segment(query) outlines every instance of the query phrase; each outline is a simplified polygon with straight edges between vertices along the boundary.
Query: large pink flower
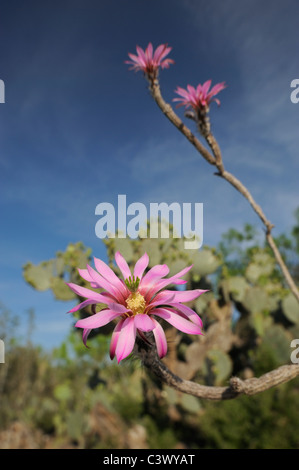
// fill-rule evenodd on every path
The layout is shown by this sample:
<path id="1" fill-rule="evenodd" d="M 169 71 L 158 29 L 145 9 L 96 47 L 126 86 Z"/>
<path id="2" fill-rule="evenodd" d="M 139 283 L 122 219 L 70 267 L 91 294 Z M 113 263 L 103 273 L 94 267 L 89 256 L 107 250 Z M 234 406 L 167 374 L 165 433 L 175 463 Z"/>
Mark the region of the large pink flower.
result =
<path id="1" fill-rule="evenodd" d="M 196 89 L 192 85 L 187 85 L 187 90 L 179 87 L 174 92 L 181 96 L 181 98 L 174 98 L 173 101 L 177 101 L 182 102 L 177 106 L 186 106 L 186 108 L 191 107 L 196 110 L 200 110 L 204 109 L 208 107 L 211 101 L 216 101 L 217 104 L 220 105 L 220 101 L 213 97 L 226 87 L 226 85 L 224 82 L 214 85 L 212 89 L 209 91 L 211 84 L 211 80 L 207 80 L 203 85 L 199 84 Z"/>
<path id="2" fill-rule="evenodd" d="M 85 345 L 88 336 L 91 330 L 105 325 L 119 317 L 118 323 L 113 331 L 110 348 L 110 356 L 112 360 L 116 354 L 118 363 L 132 352 L 135 343 L 136 333 L 145 340 L 144 332 L 153 332 L 159 356 L 164 357 L 167 351 L 167 344 L 164 332 L 160 324 L 154 317 L 162 318 L 181 331 L 190 334 L 202 334 L 202 321 L 195 311 L 181 303 L 192 301 L 206 291 L 201 289 L 180 291 L 162 290 L 170 284 L 184 284 L 188 282 L 181 279 L 193 266 L 187 267 L 172 277 L 163 279 L 170 271 L 166 264 L 154 266 L 144 275 L 150 259 L 146 253 L 137 261 L 132 274 L 127 263 L 118 251 L 115 255 L 115 260 L 123 276 L 124 280 L 119 279 L 111 268 L 100 259 L 94 258 L 95 270 L 87 264 L 87 269 L 78 269 L 80 276 L 89 282 L 92 288 L 103 288 L 104 292 L 98 293 L 70 282 L 68 285 L 76 294 L 87 299 L 69 311 L 74 312 L 88 305 L 100 303 L 107 304 L 106 308 L 86 318 L 77 321 L 75 326 L 83 329 L 83 341 Z"/>
<path id="3" fill-rule="evenodd" d="M 128 54 L 131 60 L 129 61 L 125 61 L 125 63 L 132 65 L 131 70 L 138 71 L 142 71 L 149 77 L 153 78 L 157 77 L 159 67 L 164 68 L 169 68 L 169 65 L 174 63 L 173 59 L 165 58 L 168 55 L 172 48 L 168 47 L 167 44 L 163 44 L 159 45 L 154 53 L 153 47 L 150 42 L 145 50 L 145 52 L 140 46 L 136 46 L 137 55 L 130 53 Z"/>

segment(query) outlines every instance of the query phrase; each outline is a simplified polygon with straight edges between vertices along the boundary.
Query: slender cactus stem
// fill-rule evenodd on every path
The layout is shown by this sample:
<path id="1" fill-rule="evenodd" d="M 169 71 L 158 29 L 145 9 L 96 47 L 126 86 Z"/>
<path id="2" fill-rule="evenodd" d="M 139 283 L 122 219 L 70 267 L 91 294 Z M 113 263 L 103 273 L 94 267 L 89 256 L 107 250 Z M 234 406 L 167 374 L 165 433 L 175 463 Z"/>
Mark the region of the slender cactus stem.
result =
<path id="1" fill-rule="evenodd" d="M 260 393 L 280 384 L 290 381 L 299 375 L 299 365 L 295 364 L 287 365 L 282 366 L 265 374 L 258 378 L 253 378 L 242 380 L 236 377 L 231 377 L 228 387 L 206 386 L 187 380 L 185 380 L 172 373 L 163 362 L 161 362 L 157 354 L 155 346 L 146 343 L 137 337 L 136 339 L 135 353 L 141 360 L 145 366 L 159 378 L 165 384 L 181 392 L 192 395 L 196 397 L 211 400 L 221 400 L 234 399 L 241 395 L 254 395 Z"/>
<path id="2" fill-rule="evenodd" d="M 157 79 L 150 81 L 150 91 L 155 101 L 161 110 L 172 123 L 189 141 L 198 151 L 206 161 L 218 169 L 216 175 L 221 177 L 228 182 L 247 199 L 250 204 L 263 223 L 266 228 L 266 239 L 273 252 L 277 263 L 280 267 L 286 281 L 291 291 L 299 303 L 299 291 L 285 263 L 273 238 L 271 232 L 274 226 L 267 218 L 262 209 L 256 202 L 250 192 L 238 178 L 225 170 L 219 145 L 212 133 L 208 132 L 204 136 L 211 150 L 211 152 L 194 136 L 190 130 L 181 120 L 176 114 L 170 104 L 166 103 L 162 97 L 159 83 Z"/>

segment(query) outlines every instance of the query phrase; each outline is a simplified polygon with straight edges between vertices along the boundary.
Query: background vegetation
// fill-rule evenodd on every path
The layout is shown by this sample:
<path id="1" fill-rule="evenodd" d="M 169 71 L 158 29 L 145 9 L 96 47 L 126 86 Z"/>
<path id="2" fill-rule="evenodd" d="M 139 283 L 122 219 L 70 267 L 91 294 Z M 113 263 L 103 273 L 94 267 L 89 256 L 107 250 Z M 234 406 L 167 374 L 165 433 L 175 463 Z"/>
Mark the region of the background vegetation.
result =
<path id="1" fill-rule="evenodd" d="M 108 353 L 112 325 L 100 329 L 90 336 L 88 350 L 82 344 L 81 331 L 73 329 L 61 346 L 49 353 L 31 344 L 30 333 L 34 313 L 28 311 L 28 337 L 26 342 L 17 341 L 12 332 L 18 318 L 1 305 L 0 337 L 5 340 L 6 348 L 5 364 L 0 364 L 0 448 L 187 448 L 299 448 L 299 379 L 295 380 L 252 397 L 243 397 L 227 402 L 209 402 L 179 393 L 161 384 L 145 370 L 133 355 L 119 365 L 109 360 Z M 165 324 L 169 347 L 169 351 L 165 361 L 171 370 L 184 378 L 211 385 L 225 385 L 233 374 L 245 378 L 260 375 L 280 365 L 290 363 L 291 340 L 299 337 L 299 307 L 287 288 L 270 251 L 254 227 L 247 224 L 241 232 L 232 229 L 223 235 L 221 242 L 217 248 L 205 247 L 198 252 L 185 251 L 182 239 L 115 239 L 106 241 L 108 259 L 114 270 L 113 253 L 119 249 L 131 265 L 147 250 L 150 257 L 150 267 L 159 263 L 168 263 L 172 275 L 190 263 L 195 264 L 188 278 L 187 288 L 208 288 L 209 292 L 190 304 L 203 319 L 205 335 L 199 338 L 181 333 Z M 84 285 L 84 281 L 78 275 L 76 267 L 84 267 L 91 259 L 91 252 L 81 243 L 74 243 L 51 259 L 38 265 L 28 264 L 24 267 L 24 279 L 38 290 L 51 290 L 59 301 L 76 299 L 75 294 L 66 287 L 64 281 L 69 280 Z M 296 282 L 299 282 L 299 208 L 295 215 L 295 226 L 289 235 L 282 235 L 276 240 Z M 83 317 L 91 313 L 87 308 L 77 314 Z"/>

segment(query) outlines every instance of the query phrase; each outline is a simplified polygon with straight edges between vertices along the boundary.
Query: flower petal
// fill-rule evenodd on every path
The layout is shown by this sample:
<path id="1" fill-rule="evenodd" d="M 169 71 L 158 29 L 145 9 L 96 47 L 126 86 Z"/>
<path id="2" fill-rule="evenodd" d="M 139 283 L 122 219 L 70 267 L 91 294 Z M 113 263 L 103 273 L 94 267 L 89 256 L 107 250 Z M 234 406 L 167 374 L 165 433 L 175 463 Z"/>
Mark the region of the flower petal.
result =
<path id="1" fill-rule="evenodd" d="M 164 279 L 156 283 L 148 293 L 148 297 L 151 298 L 154 294 L 167 286 L 167 285 L 172 284 L 185 284 L 187 281 L 179 279 L 180 277 L 184 275 L 191 269 L 193 265 L 190 266 L 185 268 L 175 275 L 167 279 Z"/>
<path id="2" fill-rule="evenodd" d="M 73 283 L 66 283 L 76 294 L 82 297 L 96 301 L 93 303 L 104 303 L 106 304 L 110 302 L 115 302 L 115 300 L 111 300 L 107 297 L 91 290 L 77 285 Z"/>
<path id="3" fill-rule="evenodd" d="M 137 261 L 134 270 L 134 275 L 136 280 L 137 277 L 141 280 L 143 274 L 148 265 L 149 261 L 149 257 L 148 257 L 147 253 L 143 253 L 145 254 Z"/>
<path id="4" fill-rule="evenodd" d="M 73 313 L 79 310 L 84 308 L 89 305 L 96 305 L 97 303 L 96 301 L 92 299 L 88 299 L 78 304 L 69 311 L 68 313 Z M 105 302 L 100 302 L 103 303 L 111 305 L 111 303 L 115 303 L 115 299 L 109 294 L 104 292 L 104 293 L 99 294 L 102 296 L 106 299 Z"/>
<path id="5" fill-rule="evenodd" d="M 194 289 L 196 290 L 176 291 L 168 291 L 166 290 L 162 292 L 167 293 L 173 292 L 174 296 L 172 300 L 167 302 L 168 303 L 172 305 L 172 304 L 180 302 L 188 302 L 194 300 L 198 297 L 204 293 L 208 291 L 209 290 Z"/>
<path id="6" fill-rule="evenodd" d="M 153 57 L 153 48 L 152 43 L 149 43 L 145 51 L 145 55 L 147 59 L 147 64 L 148 64 L 152 61 Z"/>
<path id="7" fill-rule="evenodd" d="M 187 90 L 179 87 L 174 91 L 183 98 L 174 98 L 173 101 L 182 101 L 178 106 L 184 105 L 187 109 L 190 105 L 196 110 L 204 108 L 211 102 L 213 97 L 226 87 L 225 81 L 217 84 L 208 92 L 211 85 L 211 80 L 207 80 L 203 85 L 199 84 L 196 89 L 192 85 L 187 85 Z M 218 99 L 214 99 L 219 106 L 220 103 Z"/>
<path id="8" fill-rule="evenodd" d="M 203 334 L 199 326 L 186 319 L 179 315 L 174 311 L 170 309 L 163 308 L 159 308 L 152 311 L 151 310 L 151 314 L 162 318 L 179 330 L 185 333 L 190 334 Z"/>
<path id="9" fill-rule="evenodd" d="M 152 282 L 152 280 L 157 278 L 161 278 L 168 274 L 169 273 L 169 269 L 167 265 L 163 264 L 164 265 L 156 265 L 149 270 L 143 278 L 140 284 L 145 285 L 147 285 Z"/>
<path id="10" fill-rule="evenodd" d="M 87 269 L 82 269 L 78 268 L 79 275 L 85 280 L 89 282 L 93 282 L 93 280 L 89 273 Z"/>
<path id="11" fill-rule="evenodd" d="M 131 64 L 134 63 L 132 62 L 139 63 L 139 57 L 137 55 L 130 53 L 128 53 L 128 55 L 131 59 L 131 61 L 125 61 L 125 63 L 129 63 Z"/>
<path id="12" fill-rule="evenodd" d="M 98 328 L 107 324 L 115 318 L 119 316 L 120 314 L 119 312 L 115 312 L 108 309 L 107 310 L 105 309 L 95 314 L 90 316 L 83 319 L 78 320 L 75 325 L 75 327 L 87 329 L 91 329 Z"/>
<path id="13" fill-rule="evenodd" d="M 138 330 L 138 333 L 141 339 L 147 344 L 151 346 L 153 345 L 153 343 L 149 341 L 149 339 L 145 336 L 141 330 Z"/>
<path id="14" fill-rule="evenodd" d="M 189 95 L 188 91 L 180 87 L 177 87 L 176 91 L 175 89 L 175 93 L 179 94 L 181 96 L 186 99 L 189 99 Z"/>
<path id="15" fill-rule="evenodd" d="M 201 319 L 197 313 L 189 307 L 183 304 L 178 303 L 176 304 L 172 304 L 172 307 L 176 308 L 178 311 L 182 313 L 182 314 L 200 327 L 202 328 L 203 326 L 202 320 Z"/>
<path id="16" fill-rule="evenodd" d="M 126 294 L 130 295 L 129 294 L 128 290 L 126 287 L 117 276 L 114 272 L 106 263 L 99 259 L 95 257 L 94 256 L 94 260 L 95 266 L 98 272 L 109 282 L 122 293 L 125 295 Z"/>
<path id="17" fill-rule="evenodd" d="M 155 325 L 154 324 L 151 318 L 146 314 L 137 314 L 134 318 L 134 320 L 136 328 L 141 330 L 142 331 L 147 332 L 152 331 Z"/>
<path id="18" fill-rule="evenodd" d="M 119 335 L 115 352 L 117 359 L 118 363 L 132 352 L 135 342 L 136 332 L 136 328 L 134 318 L 130 317 L 125 319 L 122 325 L 121 330 Z"/>
<path id="19" fill-rule="evenodd" d="M 167 59 L 163 61 L 164 58 L 170 53 L 172 49 L 171 47 L 167 47 L 167 44 L 165 44 L 164 47 L 164 51 L 161 52 L 158 61 L 159 59 L 159 64 L 163 65 L 162 64 L 162 60 L 165 64 L 165 62 L 173 63 L 175 62 L 171 59 Z"/>
<path id="20" fill-rule="evenodd" d="M 210 99 L 221 91 L 226 88 L 226 86 L 225 82 L 221 82 L 223 83 L 219 83 L 215 85 L 214 85 L 208 94 L 208 99 Z"/>
<path id="21" fill-rule="evenodd" d="M 115 352 L 118 341 L 119 335 L 122 328 L 123 322 L 124 324 L 125 319 L 121 319 L 117 324 L 112 334 L 110 345 L 110 357 L 112 360 L 115 356 Z"/>
<path id="22" fill-rule="evenodd" d="M 104 289 L 109 293 L 112 295 L 120 302 L 124 301 L 124 296 L 121 292 L 102 276 L 96 272 L 93 268 L 88 265 L 87 264 L 87 269 L 90 276 L 92 277 L 93 281 L 97 283 L 99 287 L 103 288 Z"/>
<path id="23" fill-rule="evenodd" d="M 81 309 L 82 309 L 88 305 L 96 304 L 95 303 L 95 301 L 93 300 L 88 299 L 80 303 L 71 309 L 68 313 L 73 313 Z"/>
<path id="24" fill-rule="evenodd" d="M 209 89 L 211 85 L 212 81 L 213 80 L 208 80 L 202 85 L 201 90 L 203 96 L 206 97 Z"/>
<path id="25" fill-rule="evenodd" d="M 115 260 L 117 265 L 122 273 L 122 274 L 125 280 L 131 276 L 131 272 L 129 267 L 126 261 L 119 251 L 115 253 Z"/>
<path id="26" fill-rule="evenodd" d="M 153 73 L 157 73 L 159 67 L 164 68 L 168 68 L 170 64 L 174 64 L 174 60 L 165 57 L 169 54 L 172 49 L 165 44 L 160 44 L 154 52 L 153 48 L 152 43 L 149 43 L 145 50 L 137 45 L 136 47 L 137 55 L 129 53 L 127 54 L 132 61 L 125 61 L 126 64 L 132 65 L 131 69 L 136 71 L 141 70 L 146 74 Z"/>
<path id="27" fill-rule="evenodd" d="M 83 332 L 83 337 L 82 337 L 84 345 L 87 347 L 88 347 L 86 343 L 87 343 L 87 339 L 92 329 L 84 329 Z"/>
<path id="28" fill-rule="evenodd" d="M 162 358 L 166 355 L 167 351 L 167 343 L 164 331 L 162 327 L 158 321 L 153 318 L 154 319 L 152 319 L 155 325 L 155 327 L 153 330 L 153 332 L 156 344 L 158 356 Z"/>
<path id="29" fill-rule="evenodd" d="M 117 313 L 121 314 L 125 313 L 129 311 L 130 310 L 123 305 L 118 303 L 110 303 L 109 306 L 109 310 L 114 312 Z"/>
<path id="30" fill-rule="evenodd" d="M 169 304 L 174 300 L 175 291 L 164 291 L 158 293 L 149 304 L 148 307 L 151 308 L 154 306 L 158 305 Z"/>
<path id="31" fill-rule="evenodd" d="M 174 64 L 175 63 L 174 60 L 168 58 L 164 60 L 160 63 L 161 68 L 163 69 L 165 68 L 169 68 L 170 63 L 171 64 Z"/>
<path id="32" fill-rule="evenodd" d="M 137 45 L 136 48 L 136 49 L 138 56 L 138 60 L 140 64 L 142 64 L 145 68 L 146 66 L 146 59 L 145 52 L 141 47 Z"/>
<path id="33" fill-rule="evenodd" d="M 166 44 L 160 44 L 156 49 L 154 53 L 153 59 L 156 64 L 160 64 L 159 63 L 163 57 L 162 54 L 164 51 L 164 58 L 166 54 L 167 56 L 167 52 L 165 55 L 166 48 Z M 167 48 L 170 49 L 172 48 Z M 168 53 L 170 52 L 169 50 Z"/>
<path id="34" fill-rule="evenodd" d="M 141 280 L 139 285 L 138 290 L 144 297 L 146 297 L 149 291 L 154 285 L 157 281 L 160 281 L 162 277 L 163 277 L 169 273 L 169 269 L 167 265 L 165 264 L 163 265 L 157 265 L 150 269 Z"/>

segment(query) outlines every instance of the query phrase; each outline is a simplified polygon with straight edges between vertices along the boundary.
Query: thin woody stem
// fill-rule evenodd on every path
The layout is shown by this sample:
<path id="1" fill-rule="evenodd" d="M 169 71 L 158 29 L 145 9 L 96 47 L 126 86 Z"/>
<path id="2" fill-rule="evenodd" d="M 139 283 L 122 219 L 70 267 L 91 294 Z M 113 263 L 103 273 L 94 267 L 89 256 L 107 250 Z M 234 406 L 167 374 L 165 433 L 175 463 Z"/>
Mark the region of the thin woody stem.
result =
<path id="1" fill-rule="evenodd" d="M 268 242 L 268 243 L 272 250 L 276 259 L 291 290 L 293 294 L 299 302 L 299 292 L 297 287 L 285 263 L 271 234 L 269 230 L 267 233 L 266 231 L 266 238 Z"/>
<path id="2" fill-rule="evenodd" d="M 217 141 L 216 140 L 211 132 L 204 136 L 211 149 L 215 158 L 215 162 L 216 166 L 218 169 L 220 174 L 224 173 L 224 168 L 223 164 L 221 151 Z"/>
<path id="3" fill-rule="evenodd" d="M 164 363 L 162 363 L 158 357 L 155 346 L 147 344 L 138 338 L 136 338 L 135 352 L 147 368 L 151 371 L 165 384 L 181 392 L 192 395 L 196 397 L 215 401 L 233 399 L 241 395 L 254 395 L 260 393 L 280 384 L 290 381 L 299 375 L 299 365 L 285 365 L 265 374 L 258 378 L 253 378 L 242 380 L 236 377 L 232 377 L 227 387 L 206 386 L 187 380 L 181 378 L 171 372 Z"/>
<path id="4" fill-rule="evenodd" d="M 273 224 L 268 220 L 260 206 L 258 205 L 249 191 L 234 175 L 225 170 L 223 162 L 220 148 L 213 134 L 209 132 L 204 136 L 212 152 L 211 154 L 192 133 L 189 129 L 180 119 L 169 104 L 165 102 L 161 94 L 159 83 L 157 79 L 150 81 L 150 90 L 153 97 L 160 109 L 176 128 L 181 131 L 189 141 L 210 164 L 216 166 L 218 170 L 217 176 L 221 177 L 227 181 L 245 197 L 248 201 L 263 223 L 266 228 L 266 238 L 270 247 L 290 289 L 299 303 L 299 291 L 279 251 L 271 234 Z"/>
<path id="5" fill-rule="evenodd" d="M 216 165 L 219 171 L 220 172 L 215 174 L 222 177 L 238 190 L 248 201 L 262 221 L 266 228 L 266 238 L 269 245 L 270 246 L 278 264 L 293 294 L 299 303 L 299 291 L 285 263 L 273 238 L 271 234 L 272 229 L 274 226 L 266 217 L 261 207 L 256 203 L 248 189 L 233 175 L 225 170 L 223 165 L 221 151 L 217 142 L 211 132 L 205 137 L 215 157 Z"/>
<path id="6" fill-rule="evenodd" d="M 150 83 L 150 90 L 153 97 L 157 104 L 161 110 L 165 115 L 172 123 L 189 141 L 209 163 L 216 166 L 215 158 L 202 144 L 194 135 L 190 130 L 181 120 L 175 113 L 170 105 L 164 101 L 160 91 L 160 87 L 157 79 Z"/>

